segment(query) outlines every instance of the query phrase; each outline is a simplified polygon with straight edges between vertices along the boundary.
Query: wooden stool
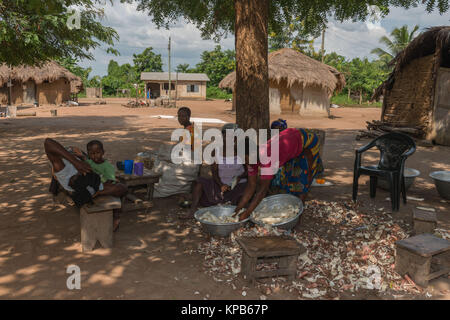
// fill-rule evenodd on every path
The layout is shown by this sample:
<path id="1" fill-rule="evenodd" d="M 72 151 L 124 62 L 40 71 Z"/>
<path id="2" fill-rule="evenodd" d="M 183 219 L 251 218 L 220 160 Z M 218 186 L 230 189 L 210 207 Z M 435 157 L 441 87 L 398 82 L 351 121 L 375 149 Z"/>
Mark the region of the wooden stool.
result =
<path id="1" fill-rule="evenodd" d="M 294 280 L 296 273 L 296 266 L 298 255 L 306 250 L 293 239 L 287 237 L 267 236 L 265 237 L 246 237 L 237 239 L 238 242 L 243 250 L 241 264 L 241 271 L 252 284 L 256 278 L 260 278 L 278 276 L 288 276 L 288 280 Z M 256 268 L 258 263 L 262 263 L 267 262 L 271 263 L 276 262 L 278 266 L 277 270 L 265 271 L 257 271 Z"/>
<path id="2" fill-rule="evenodd" d="M 113 210 L 121 208 L 121 199 L 110 196 L 105 196 L 94 199 L 94 205 L 85 205 L 81 207 L 80 212 L 81 236 L 82 251 L 84 252 L 93 250 L 98 239 L 102 247 L 110 249 L 113 245 Z"/>
<path id="3" fill-rule="evenodd" d="M 407 274 L 419 285 L 425 287 L 428 285 L 428 281 L 450 272 L 450 241 L 436 237 L 431 234 L 422 234 L 396 242 L 396 248 L 395 271 L 403 276 Z M 437 269 L 437 271 L 429 272 L 433 269 Z"/>
<path id="4" fill-rule="evenodd" d="M 414 229 L 415 235 L 423 234 L 424 233 L 428 233 L 433 234 L 437 225 L 437 222 L 436 213 L 415 208 L 413 210 L 413 215 Z"/>

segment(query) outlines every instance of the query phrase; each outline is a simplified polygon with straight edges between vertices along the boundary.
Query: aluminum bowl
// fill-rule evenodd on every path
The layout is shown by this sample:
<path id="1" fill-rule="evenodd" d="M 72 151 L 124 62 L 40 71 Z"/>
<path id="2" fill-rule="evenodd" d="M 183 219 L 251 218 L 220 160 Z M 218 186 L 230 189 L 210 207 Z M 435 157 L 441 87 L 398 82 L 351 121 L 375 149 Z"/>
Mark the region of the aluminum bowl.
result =
<path id="1" fill-rule="evenodd" d="M 232 232 L 238 229 L 248 222 L 250 218 L 245 219 L 241 221 L 233 223 L 214 223 L 202 220 L 201 216 L 208 211 L 212 214 L 218 217 L 225 216 L 230 216 L 234 213 L 236 206 L 228 205 L 223 205 L 221 206 L 213 206 L 200 209 L 194 215 L 195 219 L 201 223 L 204 230 L 213 236 L 220 236 L 224 237 L 228 236 Z"/>
<path id="2" fill-rule="evenodd" d="M 404 168 L 405 184 L 406 191 L 407 190 L 412 186 L 414 182 L 416 177 L 420 175 L 420 171 L 415 169 L 410 168 Z M 390 186 L 388 180 L 379 177 L 378 179 L 377 186 L 385 190 L 390 191 Z"/>
<path id="3" fill-rule="evenodd" d="M 450 200 L 450 171 L 436 171 L 431 173 L 430 172 L 430 177 L 433 179 L 437 190 L 441 197 L 445 199 Z"/>
<path id="4" fill-rule="evenodd" d="M 297 224 L 300 217 L 304 209 L 303 203 L 298 197 L 288 194 L 279 194 L 264 198 L 259 205 L 255 208 L 255 212 L 262 208 L 264 206 L 269 210 L 274 208 L 283 207 L 287 207 L 292 204 L 293 206 L 297 205 L 299 206 L 299 210 L 298 214 L 294 217 L 290 219 L 280 223 L 272 224 L 270 226 L 288 230 L 292 229 Z M 254 223 L 260 225 L 266 225 L 261 222 L 254 219 L 252 214 L 249 219 Z"/>

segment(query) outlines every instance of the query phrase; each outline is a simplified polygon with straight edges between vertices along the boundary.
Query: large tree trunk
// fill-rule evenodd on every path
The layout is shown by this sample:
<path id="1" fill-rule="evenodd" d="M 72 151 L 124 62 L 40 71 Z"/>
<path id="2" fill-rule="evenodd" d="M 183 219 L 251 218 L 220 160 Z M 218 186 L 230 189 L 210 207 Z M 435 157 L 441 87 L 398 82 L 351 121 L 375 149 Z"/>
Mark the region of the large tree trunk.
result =
<path id="1" fill-rule="evenodd" d="M 245 130 L 249 128 L 260 129 L 268 129 L 270 120 L 269 107 L 268 52 L 268 24 L 269 0 L 235 0 L 235 38 L 236 60 L 236 79 L 234 92 L 236 101 L 236 118 L 238 126 Z"/>

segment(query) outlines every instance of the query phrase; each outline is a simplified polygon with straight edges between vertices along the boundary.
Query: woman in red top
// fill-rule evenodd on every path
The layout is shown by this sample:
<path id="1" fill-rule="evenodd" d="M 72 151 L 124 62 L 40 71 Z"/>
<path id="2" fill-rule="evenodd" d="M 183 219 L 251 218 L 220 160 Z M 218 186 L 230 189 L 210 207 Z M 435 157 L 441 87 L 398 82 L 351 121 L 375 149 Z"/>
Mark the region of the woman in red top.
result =
<path id="1" fill-rule="evenodd" d="M 248 164 L 248 156 L 246 156 L 246 162 L 248 169 L 248 183 L 243 195 L 235 211 L 239 212 L 242 208 L 248 207 L 240 216 L 240 220 L 246 219 L 253 211 L 267 194 L 270 188 L 276 193 L 288 193 L 298 196 L 303 202 L 315 176 L 323 171 L 322 162 L 319 155 L 319 139 L 317 135 L 302 129 L 289 128 L 284 130 L 267 142 L 267 144 L 260 146 L 258 164 Z M 279 144 L 279 152 L 278 163 L 261 163 L 261 161 L 271 156 L 272 146 L 275 142 Z M 258 170 L 260 172 L 259 190 L 255 194 L 257 183 Z M 248 206 L 247 205 L 252 197 L 253 199 Z M 246 151 L 248 154 L 248 147 Z"/>

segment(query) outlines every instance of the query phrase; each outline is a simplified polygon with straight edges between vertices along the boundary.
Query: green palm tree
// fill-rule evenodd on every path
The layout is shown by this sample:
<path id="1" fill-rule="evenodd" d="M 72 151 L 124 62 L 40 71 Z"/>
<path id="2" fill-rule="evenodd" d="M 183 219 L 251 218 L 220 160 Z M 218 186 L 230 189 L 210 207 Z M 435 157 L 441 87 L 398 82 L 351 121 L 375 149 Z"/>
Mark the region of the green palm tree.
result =
<path id="1" fill-rule="evenodd" d="M 410 33 L 406 24 L 400 28 L 396 28 L 390 33 L 391 39 L 386 36 L 381 37 L 379 42 L 383 44 L 387 47 L 387 51 L 381 48 L 375 48 L 370 52 L 379 56 L 380 60 L 384 61 L 386 64 L 390 62 L 400 52 L 407 47 L 410 42 L 414 39 L 415 35 L 419 28 L 416 24 Z"/>

